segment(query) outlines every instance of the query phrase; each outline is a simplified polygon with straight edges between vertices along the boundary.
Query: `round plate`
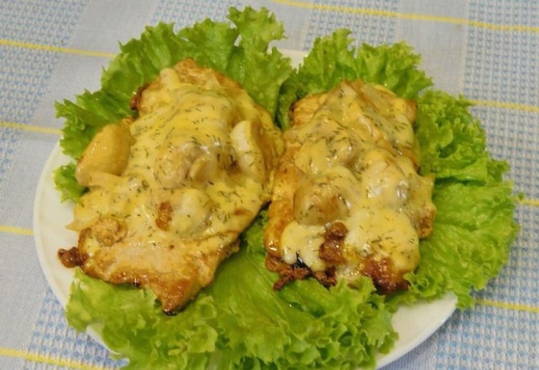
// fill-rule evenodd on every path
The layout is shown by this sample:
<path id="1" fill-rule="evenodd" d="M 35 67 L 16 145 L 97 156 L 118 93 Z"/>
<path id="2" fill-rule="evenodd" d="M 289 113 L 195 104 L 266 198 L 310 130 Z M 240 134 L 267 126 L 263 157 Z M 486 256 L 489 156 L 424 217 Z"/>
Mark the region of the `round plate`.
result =
<path id="1" fill-rule="evenodd" d="M 55 188 L 53 177 L 54 170 L 64 164 L 69 163 L 70 159 L 63 155 L 57 143 L 47 161 L 40 177 L 35 197 L 33 229 L 37 252 L 42 270 L 51 288 L 61 304 L 65 307 L 68 301 L 70 285 L 73 279 L 74 270 L 65 268 L 60 262 L 57 256 L 58 248 L 69 248 L 77 244 L 77 234 L 65 228 L 72 220 L 72 204 L 61 202 L 60 194 Z M 454 311 L 456 306 L 456 299 L 451 293 L 442 298 L 428 303 L 419 303 L 412 306 L 403 306 L 393 315 L 392 323 L 399 336 L 392 350 L 387 354 L 377 356 L 377 367 L 382 367 L 398 359 L 419 345 L 437 330 L 451 315 Z M 281 51 L 292 59 L 292 63 L 297 66 L 306 54 L 302 51 L 288 50 Z M 95 333 L 89 332 L 92 337 L 101 342 Z"/>

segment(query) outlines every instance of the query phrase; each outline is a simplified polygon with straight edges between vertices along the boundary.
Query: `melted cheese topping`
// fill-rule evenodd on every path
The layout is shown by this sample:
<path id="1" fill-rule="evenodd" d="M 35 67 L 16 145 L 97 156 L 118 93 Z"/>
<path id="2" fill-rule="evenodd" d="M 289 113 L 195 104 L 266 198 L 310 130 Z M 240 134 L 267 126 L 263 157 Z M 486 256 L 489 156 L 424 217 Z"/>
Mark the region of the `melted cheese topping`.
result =
<path id="1" fill-rule="evenodd" d="M 344 82 L 327 94 L 311 96 L 296 103 L 293 126 L 285 134 L 287 149 L 277 173 L 273 202 L 270 209 L 270 220 L 264 241 L 270 254 L 279 256 L 289 265 L 301 261 L 315 272 L 324 270 L 329 266 L 320 255 L 319 249 L 324 241 L 324 233 L 330 223 L 339 222 L 346 226 L 347 232 L 341 251 L 347 262 L 337 267 L 337 276 L 351 279 L 365 269 L 367 260 L 375 261 L 390 260 L 394 271 L 399 277 L 417 266 L 419 259 L 419 237 L 429 234 L 435 209 L 431 201 L 433 179 L 417 175 L 418 158 L 412 124 L 415 115 L 414 106 L 382 87 L 357 81 L 353 83 Z"/>
<path id="2" fill-rule="evenodd" d="M 267 112 L 257 106 L 239 86 L 209 70 L 186 63 L 173 68 L 163 70 L 158 79 L 144 90 L 139 106 L 140 117 L 130 124 L 128 132 L 105 128 L 93 141 L 115 148 L 117 142 L 129 142 L 128 157 L 121 160 L 115 157 L 126 151 L 109 150 L 110 155 L 96 155 L 100 150 L 93 150 L 85 154 L 78 167 L 81 178 L 88 179 L 90 190 L 75 207 L 75 217 L 70 227 L 77 231 L 89 230 L 79 247 L 89 257 L 83 267 L 86 271 L 115 283 L 136 270 L 134 281 L 153 283 L 155 279 L 150 275 L 168 272 L 170 257 L 148 261 L 130 261 L 124 252 L 130 248 L 154 248 L 156 254 L 168 255 L 173 248 L 180 247 L 179 258 L 184 258 L 187 266 L 190 259 L 218 255 L 223 258 L 230 253 L 239 234 L 254 218 L 263 204 L 269 200 L 274 166 L 280 147 L 280 137 Z M 202 286 L 210 282 L 214 271 L 210 268 L 205 276 L 188 278 L 201 281 Z M 117 271 L 116 267 L 125 256 L 125 261 L 134 264 L 130 271 Z M 110 246 L 115 252 L 116 265 L 103 257 Z M 120 171 L 115 167 L 108 172 L 108 162 L 127 164 Z M 172 307 L 178 302 L 165 302 L 163 306 Z M 174 269 L 181 268 L 181 262 L 174 262 Z M 166 301 L 166 294 L 161 294 L 161 300 Z M 108 238 L 102 237 L 108 233 L 113 235 Z"/>

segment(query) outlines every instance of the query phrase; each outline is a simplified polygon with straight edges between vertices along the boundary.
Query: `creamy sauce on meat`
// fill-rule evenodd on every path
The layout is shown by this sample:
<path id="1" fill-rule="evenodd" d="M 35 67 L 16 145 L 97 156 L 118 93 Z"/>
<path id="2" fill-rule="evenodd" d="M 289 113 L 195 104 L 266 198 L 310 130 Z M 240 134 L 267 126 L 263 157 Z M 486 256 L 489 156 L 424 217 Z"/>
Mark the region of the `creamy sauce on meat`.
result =
<path id="1" fill-rule="evenodd" d="M 390 260 L 397 279 L 415 268 L 419 261 L 419 238 L 429 234 L 435 211 L 431 198 L 433 178 L 419 176 L 417 172 L 418 159 L 412 123 L 415 115 L 414 106 L 382 87 L 357 81 L 353 83 L 344 82 L 326 94 L 310 97 L 297 103 L 294 113 L 294 125 L 285 134 L 287 150 L 277 175 L 269 226 L 266 235 L 266 246 L 272 255 L 279 255 L 288 265 L 301 261 L 314 272 L 326 270 L 329 266 L 320 255 L 319 249 L 324 240 L 323 235 L 328 226 L 336 222 L 342 223 L 348 231 L 341 251 L 347 262 L 336 267 L 338 276 L 351 279 L 364 271 L 366 261 Z"/>
<path id="2" fill-rule="evenodd" d="M 162 282 L 164 292 L 160 295 L 160 287 L 153 283 L 169 273 L 181 275 L 182 279 L 200 280 L 200 285 L 204 286 L 211 281 L 216 263 L 197 269 L 198 276 L 188 276 L 194 259 L 200 261 L 210 258 L 220 260 L 233 251 L 237 237 L 256 215 L 261 207 L 270 197 L 273 165 L 279 150 L 280 138 L 267 112 L 257 106 L 239 86 L 212 71 L 188 63 L 180 66 L 180 72 L 173 68 L 163 70 L 158 80 L 145 89 L 137 103 L 140 115 L 135 121 L 106 126 L 96 137 L 79 164 L 77 175 L 90 186 L 90 190 L 75 207 L 75 217 L 70 227 L 77 231 L 91 230 L 79 242 L 79 247 L 87 257 L 83 267 L 87 272 L 112 282 L 124 282 L 126 276 L 136 275 L 131 280 L 148 282 L 167 307 L 174 307 L 181 303 L 178 297 L 168 299 L 166 291 L 174 289 L 174 277 Z M 149 252 L 147 261 L 128 253 L 138 253 L 143 247 Z M 104 257 L 111 249 L 116 253 L 113 257 Z M 116 129 L 120 125 L 127 125 L 127 130 Z M 126 163 L 119 172 L 117 163 Z M 109 148 L 104 156 L 99 148 Z M 196 83 L 190 82 L 195 73 Z M 121 151 L 118 143 L 124 143 Z M 126 153 L 128 157 L 117 159 Z"/>

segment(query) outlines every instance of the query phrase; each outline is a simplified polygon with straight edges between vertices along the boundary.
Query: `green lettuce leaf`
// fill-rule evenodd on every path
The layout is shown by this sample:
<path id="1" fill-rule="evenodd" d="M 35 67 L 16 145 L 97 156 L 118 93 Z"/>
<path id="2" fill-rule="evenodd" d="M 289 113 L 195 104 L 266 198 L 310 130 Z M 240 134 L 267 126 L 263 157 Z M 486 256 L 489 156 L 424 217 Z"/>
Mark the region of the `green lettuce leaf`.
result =
<path id="1" fill-rule="evenodd" d="M 61 192 L 61 201 L 72 201 L 76 202 L 80 197 L 86 190 L 86 188 L 78 183 L 75 178 L 75 171 L 76 167 L 75 163 L 69 163 L 71 164 L 61 166 L 54 171 L 54 179 L 56 186 Z"/>
<path id="2" fill-rule="evenodd" d="M 420 57 L 412 51 L 411 47 L 402 42 L 390 45 L 372 46 L 365 44 L 355 49 L 352 45 L 353 41 L 349 36 L 351 31 L 342 29 L 335 31 L 332 35 L 316 40 L 313 47 L 295 74 L 284 84 L 279 101 L 278 119 L 282 127 L 288 127 L 288 114 L 291 104 L 306 95 L 328 91 L 342 81 L 358 79 L 383 85 L 400 96 L 405 98 L 416 99 L 420 91 L 432 84 L 431 79 L 427 77 L 425 73 L 418 68 Z"/>
<path id="3" fill-rule="evenodd" d="M 70 324 L 80 331 L 90 327 L 97 331 L 110 349 L 130 359 L 129 368 L 173 368 L 204 369 L 210 366 L 220 369 L 242 368 L 246 369 L 278 367 L 288 369 L 313 368 L 336 369 L 354 369 L 358 366 L 375 367 L 374 357 L 377 351 L 388 351 L 397 336 L 390 324 L 391 315 L 382 297 L 375 293 L 370 279 L 360 278 L 352 288 L 342 283 L 329 290 L 313 280 L 299 281 L 278 292 L 271 288 L 277 276 L 265 269 L 262 237 L 265 221 L 262 215 L 255 224 L 242 235 L 242 250 L 222 265 L 213 284 L 199 295 L 184 311 L 173 317 L 164 315 L 151 292 L 134 288 L 114 286 L 92 278 L 78 271 L 71 289 L 71 297 L 67 307 L 67 317 Z"/>
<path id="4" fill-rule="evenodd" d="M 202 296 L 197 299 L 196 304 L 189 305 L 179 316 L 171 317 L 163 314 L 154 296 L 150 291 L 124 286 L 115 286 L 87 276 L 82 271 L 77 270 L 66 312 L 69 324 L 81 332 L 91 327 L 102 338 L 108 347 L 120 356 L 130 359 L 129 367 L 134 369 L 141 368 L 174 368 L 205 369 L 208 361 L 208 353 L 214 351 L 218 334 L 214 328 L 217 314 L 212 297 Z"/>
<path id="5" fill-rule="evenodd" d="M 496 276 L 507 261 L 510 246 L 518 228 L 513 220 L 514 202 L 512 197 L 510 184 L 495 182 L 483 185 L 456 183 L 437 184 L 433 199 L 438 209 L 438 213 L 432 235 L 421 244 L 421 262 L 417 270 L 407 278 L 412 284 L 407 294 L 414 298 L 435 298 L 450 290 L 457 296 L 459 308 L 470 307 L 474 302 L 469 292 L 484 288 L 490 279 Z"/>
<path id="6" fill-rule="evenodd" d="M 438 179 L 449 178 L 464 180 L 486 182 L 489 175 L 488 164 L 491 160 L 490 156 L 485 149 L 485 134 L 478 120 L 473 117 L 468 109 L 471 104 L 465 98 L 455 98 L 441 91 L 428 91 L 418 101 L 418 110 L 416 126 L 416 136 L 421 146 L 421 169 L 424 174 L 434 173 Z"/>
<path id="7" fill-rule="evenodd" d="M 285 58 L 276 48 L 272 48 L 270 52 L 266 52 L 271 41 L 284 38 L 284 29 L 282 24 L 276 20 L 274 15 L 264 9 L 257 13 L 249 8 L 243 11 L 231 8 L 229 17 L 236 26 L 241 36 L 239 47 L 234 49 L 227 68 L 224 73 L 240 83 L 258 103 L 265 107 L 268 111 L 275 115 L 280 88 L 292 72 L 289 58 Z"/>
<path id="8" fill-rule="evenodd" d="M 285 37 L 283 27 L 267 9 L 257 11 L 249 7 L 241 11 L 231 8 L 229 16 L 232 24 L 212 21 L 208 19 L 175 33 L 172 25 L 161 23 L 153 27 L 147 27 L 139 39 L 132 40 L 120 46 L 120 52 L 102 74 L 100 91 L 86 92 L 76 97 L 75 102 L 65 100 L 56 104 L 57 116 L 65 119 L 61 144 L 64 153 L 78 160 L 94 135 L 103 127 L 135 113 L 129 108 L 130 99 L 140 87 L 154 79 L 162 69 L 172 66 L 181 60 L 190 57 L 203 66 L 210 67 L 224 73 L 241 84 L 256 102 L 263 106 L 274 116 L 280 87 L 292 72 L 291 61 L 274 48 L 268 51 L 271 42 Z M 77 200 L 66 185 L 76 181 L 68 171 L 59 171 L 56 177 L 56 186 L 62 193 L 62 199 Z"/>
<path id="9" fill-rule="evenodd" d="M 470 103 L 461 97 L 456 98 L 439 91 L 428 91 L 418 99 L 418 116 L 416 124 L 416 131 L 421 150 L 421 169 L 424 174 L 434 174 L 437 178 L 432 198 L 438 210 L 432 235 L 420 243 L 421 260 L 417 270 L 408 276 L 411 286 L 407 292 L 394 297 L 393 305 L 403 302 L 410 303 L 422 298 L 434 299 L 451 290 L 458 297 L 458 307 L 469 308 L 474 303 L 471 292 L 484 288 L 489 280 L 496 276 L 507 261 L 510 246 L 517 234 L 518 226 L 514 220 L 515 198 L 512 194 L 512 183 L 503 181 L 503 175 L 509 167 L 506 162 L 494 160 L 487 151 L 485 135 L 479 121 L 472 116 L 468 110 Z"/>

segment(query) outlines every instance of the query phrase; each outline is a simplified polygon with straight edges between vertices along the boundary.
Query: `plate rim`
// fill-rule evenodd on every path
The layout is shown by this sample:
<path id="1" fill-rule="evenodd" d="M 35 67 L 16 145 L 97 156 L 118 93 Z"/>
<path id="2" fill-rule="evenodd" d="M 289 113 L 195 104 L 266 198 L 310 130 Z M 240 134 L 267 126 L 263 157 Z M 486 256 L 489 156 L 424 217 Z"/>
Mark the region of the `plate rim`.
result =
<path id="1" fill-rule="evenodd" d="M 65 311 L 65 309 L 69 296 L 66 297 L 53 279 L 48 270 L 50 267 L 47 262 L 45 249 L 42 238 L 42 226 L 39 220 L 39 215 L 44 192 L 46 185 L 47 177 L 53 176 L 54 169 L 52 167 L 56 158 L 62 154 L 60 148 L 60 141 L 57 141 L 50 153 L 44 165 L 38 181 L 34 198 L 33 213 L 33 235 L 37 254 L 40 266 L 49 286 Z"/>

